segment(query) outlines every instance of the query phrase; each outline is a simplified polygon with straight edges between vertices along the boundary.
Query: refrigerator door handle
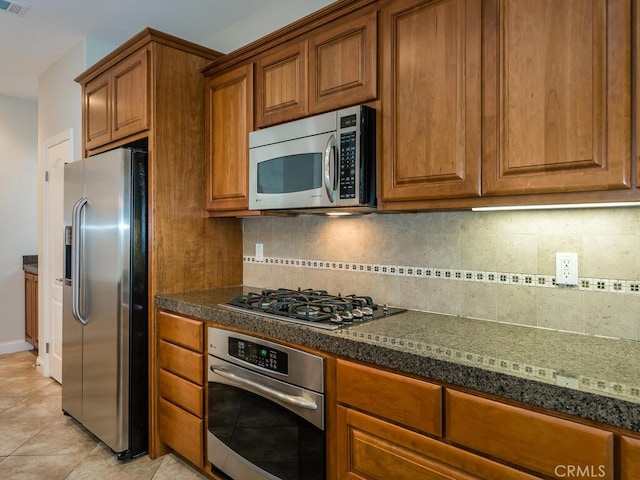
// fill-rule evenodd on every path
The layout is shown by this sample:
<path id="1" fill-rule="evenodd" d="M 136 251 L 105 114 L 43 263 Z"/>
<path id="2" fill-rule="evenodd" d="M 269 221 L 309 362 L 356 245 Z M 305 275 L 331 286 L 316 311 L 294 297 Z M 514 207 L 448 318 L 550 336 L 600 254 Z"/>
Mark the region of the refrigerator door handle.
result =
<path id="1" fill-rule="evenodd" d="M 72 215 L 72 257 L 71 261 L 72 265 L 72 280 L 71 284 L 72 290 L 72 313 L 77 320 L 84 325 L 89 321 L 83 317 L 80 311 L 80 287 L 84 280 L 81 281 L 80 275 L 82 270 L 82 256 L 84 233 L 84 227 L 82 213 L 83 208 L 87 205 L 88 199 L 84 197 L 77 201 L 73 208 Z"/>

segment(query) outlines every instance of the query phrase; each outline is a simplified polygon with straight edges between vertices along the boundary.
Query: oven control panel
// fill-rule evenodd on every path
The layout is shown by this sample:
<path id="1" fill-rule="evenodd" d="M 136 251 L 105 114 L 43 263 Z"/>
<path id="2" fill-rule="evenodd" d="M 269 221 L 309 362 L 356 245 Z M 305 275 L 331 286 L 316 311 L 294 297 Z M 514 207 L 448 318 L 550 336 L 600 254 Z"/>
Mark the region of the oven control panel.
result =
<path id="1" fill-rule="evenodd" d="M 228 339 L 228 354 L 243 361 L 265 369 L 283 374 L 288 374 L 288 356 L 286 352 L 268 346 L 237 338 L 231 336 Z"/>

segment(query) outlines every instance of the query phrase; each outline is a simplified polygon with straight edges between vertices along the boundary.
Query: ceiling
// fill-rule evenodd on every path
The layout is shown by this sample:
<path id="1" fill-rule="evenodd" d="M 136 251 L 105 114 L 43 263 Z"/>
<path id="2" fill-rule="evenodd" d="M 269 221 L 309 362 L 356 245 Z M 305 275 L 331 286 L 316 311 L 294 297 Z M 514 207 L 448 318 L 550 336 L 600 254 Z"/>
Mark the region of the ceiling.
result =
<path id="1" fill-rule="evenodd" d="M 321 0 L 207 0 L 15 0 L 17 4 L 30 7 L 23 16 L 0 10 L 0 95 L 36 100 L 37 96 L 38 78 L 44 71 L 85 37 L 93 38 L 115 47 L 121 44 L 145 28 L 150 27 L 227 53 L 223 48 L 207 43 L 216 38 L 215 34 L 223 31 L 240 19 L 259 12 L 273 16 L 274 10 L 280 9 L 280 16 L 288 23 L 332 2 Z M 286 16 L 301 13 L 289 21 Z M 256 24 L 254 31 L 261 26 Z"/>

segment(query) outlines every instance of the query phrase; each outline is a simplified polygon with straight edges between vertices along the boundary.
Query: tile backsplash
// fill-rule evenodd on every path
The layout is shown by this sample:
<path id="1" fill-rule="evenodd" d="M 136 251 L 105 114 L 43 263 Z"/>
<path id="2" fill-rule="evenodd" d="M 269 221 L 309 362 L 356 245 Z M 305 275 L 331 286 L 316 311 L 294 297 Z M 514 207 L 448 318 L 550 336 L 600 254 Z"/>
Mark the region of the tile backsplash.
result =
<path id="1" fill-rule="evenodd" d="M 332 292 L 369 294 L 376 302 L 452 315 L 635 340 L 640 340 L 640 208 L 620 208 L 503 212 L 447 212 L 396 214 L 377 214 L 339 218 L 310 215 L 295 217 L 264 217 L 243 219 L 244 284 L 256 287 L 319 288 Z M 575 287 L 555 286 L 555 252 L 576 252 L 579 260 L 579 285 Z M 264 261 L 256 260 L 256 242 L 264 245 Z"/>

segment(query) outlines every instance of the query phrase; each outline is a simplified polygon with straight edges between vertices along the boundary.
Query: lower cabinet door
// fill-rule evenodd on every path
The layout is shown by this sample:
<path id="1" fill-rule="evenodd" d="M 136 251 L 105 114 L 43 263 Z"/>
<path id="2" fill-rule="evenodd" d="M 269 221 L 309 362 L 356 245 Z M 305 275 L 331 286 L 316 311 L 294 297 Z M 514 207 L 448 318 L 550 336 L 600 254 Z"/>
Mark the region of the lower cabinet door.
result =
<path id="1" fill-rule="evenodd" d="M 624 436 L 622 436 L 620 440 L 620 448 L 621 452 L 620 459 L 621 469 L 620 480 L 632 480 L 640 478 L 640 440 Z"/>
<path id="2" fill-rule="evenodd" d="M 614 467 L 614 433 L 541 413 L 479 397 L 465 393 L 447 389 L 445 394 L 446 430 L 446 438 L 453 443 L 537 472 L 552 478 L 564 476 L 569 477 L 579 471 L 583 475 L 590 475 L 606 480 L 615 478 Z"/>
<path id="3" fill-rule="evenodd" d="M 484 479 L 519 480 L 539 478 L 467 452 L 437 440 L 342 406 L 338 406 L 337 478 L 352 480 L 388 480 L 443 479 L 470 480 Z"/>
<path id="4" fill-rule="evenodd" d="M 159 398 L 159 432 L 161 440 L 182 456 L 187 459 L 200 468 L 204 467 L 204 439 L 203 420 L 191 414 L 162 398 Z"/>

